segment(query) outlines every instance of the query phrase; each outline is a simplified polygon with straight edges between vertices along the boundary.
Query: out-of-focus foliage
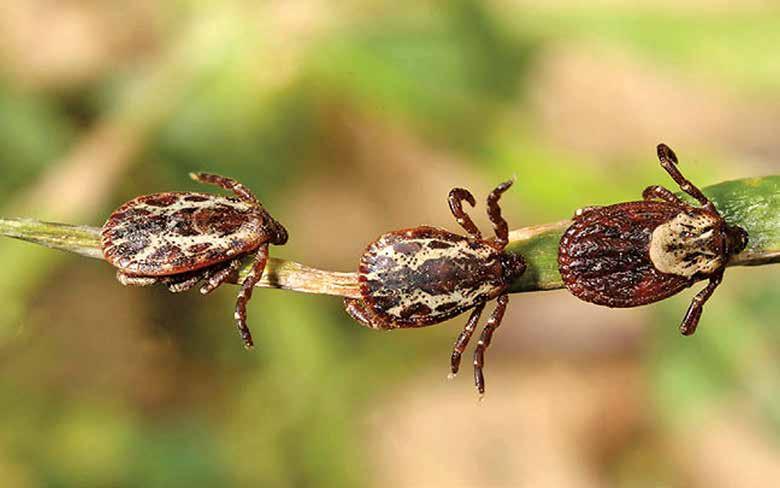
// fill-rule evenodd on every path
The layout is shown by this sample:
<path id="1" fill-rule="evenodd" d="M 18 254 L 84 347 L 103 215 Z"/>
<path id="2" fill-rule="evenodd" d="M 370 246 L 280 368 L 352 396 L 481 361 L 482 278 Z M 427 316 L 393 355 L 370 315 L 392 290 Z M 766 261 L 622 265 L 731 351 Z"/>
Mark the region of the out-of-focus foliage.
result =
<path id="1" fill-rule="evenodd" d="M 615 2 L 584 8 L 576 2 L 343 2 L 121 2 L 106 9 L 92 2 L 46 2 L 34 0 L 0 8 L 0 203 L 2 215 L 43 217 L 99 226 L 114 206 L 139 193 L 196 188 L 186 173 L 205 169 L 234 176 L 250 186 L 291 232 L 291 242 L 274 254 L 324 268 L 353 271 L 364 245 L 381 232 L 424 223 L 456 228 L 446 208 L 445 193 L 453 186 L 468 186 L 481 200 L 494 184 L 516 174 L 518 182 L 502 201 L 512 227 L 568 218 L 577 207 L 637 198 L 647 184 L 673 185 L 655 161 L 653 147 L 662 140 L 677 150 L 685 175 L 702 186 L 732 178 L 778 173 L 780 116 L 780 11 L 762 3 L 665 2 L 663 7 Z M 641 309 L 613 311 L 578 302 L 563 291 L 515 297 L 487 357 L 488 397 L 478 406 L 469 374 L 445 384 L 449 348 L 465 318 L 427 329 L 378 334 L 350 322 L 338 299 L 258 289 L 249 314 L 258 349 L 245 354 L 231 322 L 235 288 L 208 297 L 120 287 L 105 263 L 30 248 L 11 240 L 0 242 L 0 412 L 0 486 L 513 486 L 764 486 L 779 478 L 780 376 L 777 269 L 732 269 L 706 309 L 697 336 L 682 339 L 676 329 L 692 293 Z"/>

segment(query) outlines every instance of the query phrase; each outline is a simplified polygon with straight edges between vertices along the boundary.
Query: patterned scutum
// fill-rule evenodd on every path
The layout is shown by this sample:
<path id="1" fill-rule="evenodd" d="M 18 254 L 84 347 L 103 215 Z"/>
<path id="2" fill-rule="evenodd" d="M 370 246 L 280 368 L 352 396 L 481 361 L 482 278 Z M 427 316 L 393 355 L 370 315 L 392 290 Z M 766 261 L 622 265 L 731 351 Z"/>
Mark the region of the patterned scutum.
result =
<path id="1" fill-rule="evenodd" d="M 682 212 L 668 222 L 659 225 L 653 232 L 650 244 L 650 258 L 657 269 L 663 273 L 674 274 L 686 277 L 691 277 L 697 274 L 711 274 L 724 265 L 724 225 L 721 219 L 701 210 Z"/>
<path id="2" fill-rule="evenodd" d="M 413 229 L 396 231 L 384 235 L 371 244 L 361 260 L 359 277 L 362 296 L 374 312 L 389 319 L 388 327 L 420 326 L 431 325 L 458 315 L 484 301 L 497 297 L 504 288 L 499 252 L 487 244 L 439 229 L 430 227 L 421 227 Z"/>
<path id="3" fill-rule="evenodd" d="M 653 233 L 660 226 L 675 219 L 682 211 L 697 215 L 705 211 L 693 208 L 688 209 L 667 202 L 643 201 L 624 203 L 592 209 L 575 218 L 574 222 L 562 237 L 559 252 L 559 269 L 565 285 L 575 296 L 586 301 L 612 307 L 631 307 L 654 302 L 672 295 L 693 284 L 695 279 L 685 275 L 665 273 L 656 268 L 650 256 L 650 249 Z M 677 245 L 678 241 L 667 238 L 669 233 L 664 233 L 664 242 L 656 241 L 655 245 L 668 249 L 667 245 Z M 680 234 L 679 239 L 684 241 L 686 236 Z M 683 260 L 689 254 L 682 253 Z"/>
<path id="4" fill-rule="evenodd" d="M 231 259 L 255 249 L 268 239 L 263 230 L 264 218 L 262 209 L 234 198 L 191 192 L 169 192 L 142 196 L 128 202 L 115 211 L 104 225 L 102 234 L 104 254 L 109 262 L 128 274 L 148 276 L 167 276 L 200 269 Z"/>

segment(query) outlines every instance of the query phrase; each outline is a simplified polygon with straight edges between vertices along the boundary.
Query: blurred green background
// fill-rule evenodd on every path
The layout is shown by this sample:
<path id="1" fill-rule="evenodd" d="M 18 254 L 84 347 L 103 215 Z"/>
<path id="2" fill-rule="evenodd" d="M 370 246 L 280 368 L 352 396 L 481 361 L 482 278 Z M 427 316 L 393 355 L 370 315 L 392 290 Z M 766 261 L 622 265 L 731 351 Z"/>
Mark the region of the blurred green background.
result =
<path id="1" fill-rule="evenodd" d="M 762 1 L 591 2 L 465 1 L 435 2 L 293 1 L 28 1 L 3 3 L 0 18 L 0 214 L 100 226 L 114 207 L 138 194 L 197 187 L 186 174 L 201 169 L 233 176 L 251 187 L 291 234 L 290 243 L 272 254 L 325 269 L 353 271 L 365 244 L 384 231 L 426 223 L 457 230 L 444 201 L 451 186 L 467 186 L 481 199 L 496 183 L 516 174 L 518 182 L 503 200 L 511 228 L 567 218 L 580 206 L 636 199 L 647 184 L 673 185 L 654 159 L 654 145 L 663 140 L 677 150 L 687 176 L 701 185 L 780 171 L 780 9 Z M 487 359 L 488 397 L 479 404 L 468 372 L 447 383 L 449 349 L 466 317 L 433 328 L 380 333 L 360 327 L 345 316 L 339 299 L 259 289 L 250 307 L 250 322 L 258 348 L 244 353 L 231 320 L 236 289 L 228 286 L 209 297 L 121 287 L 107 264 L 7 240 L 0 240 L 0 487 L 213 486 L 433 487 L 770 486 L 780 478 L 780 284 L 776 267 L 730 269 L 693 338 L 680 337 L 677 327 L 693 291 L 642 309 L 613 311 L 580 302 L 564 291 L 516 295 Z"/>

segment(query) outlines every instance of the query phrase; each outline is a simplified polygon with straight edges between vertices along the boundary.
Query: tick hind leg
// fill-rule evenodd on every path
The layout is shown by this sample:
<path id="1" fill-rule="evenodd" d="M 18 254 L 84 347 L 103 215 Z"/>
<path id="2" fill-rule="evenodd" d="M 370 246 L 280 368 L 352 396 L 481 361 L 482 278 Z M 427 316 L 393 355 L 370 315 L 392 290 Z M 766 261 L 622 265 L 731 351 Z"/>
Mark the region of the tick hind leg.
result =
<path id="1" fill-rule="evenodd" d="M 459 335 L 455 342 L 451 356 L 451 376 L 453 377 L 458 374 L 460 366 L 462 354 L 466 349 L 476 327 L 483 310 L 485 306 L 485 302 L 482 302 L 473 310 L 464 328 Z"/>
<path id="2" fill-rule="evenodd" d="M 242 200 L 248 203 L 259 206 L 261 205 L 253 193 L 245 186 L 234 179 L 214 174 L 206 173 L 190 173 L 190 177 L 194 180 L 202 183 L 215 185 L 232 192 Z"/>
<path id="3" fill-rule="evenodd" d="M 135 286 L 144 287 L 153 285 L 159 282 L 161 280 L 159 278 L 155 277 L 135 276 L 129 275 L 120 270 L 117 270 L 116 275 L 117 280 L 124 286 Z"/>
<path id="4" fill-rule="evenodd" d="M 702 193 L 700 189 L 684 177 L 677 167 L 678 163 L 678 159 L 673 150 L 664 144 L 657 145 L 657 153 L 660 163 L 674 181 L 680 186 L 681 190 L 688 194 L 698 201 L 701 205 L 712 211 L 717 213 L 715 207 L 706 196 Z"/>
<path id="5" fill-rule="evenodd" d="M 693 298 L 680 327 L 681 333 L 686 336 L 694 334 L 697 328 L 703 309 L 704 305 L 712 295 L 721 282 L 723 275 L 723 269 L 710 278 L 708 285 Z"/>
<path id="6" fill-rule="evenodd" d="M 268 245 L 264 244 L 258 250 L 255 256 L 254 264 L 249 273 L 241 285 L 236 305 L 235 318 L 238 330 L 247 349 L 251 349 L 254 345 L 250 330 L 247 324 L 247 304 L 252 296 L 254 286 L 260 281 L 268 259 Z"/>
<path id="7" fill-rule="evenodd" d="M 658 185 L 654 185 L 646 188 L 642 193 L 643 199 L 647 201 L 657 199 L 662 200 L 677 205 L 683 205 L 686 203 L 673 193 L 673 192 L 666 188 Z"/>
<path id="8" fill-rule="evenodd" d="M 495 242 L 502 250 L 508 243 L 508 225 L 506 221 L 502 216 L 499 201 L 503 193 L 513 185 L 514 179 L 502 183 L 491 192 L 487 198 L 487 212 L 494 229 L 496 238 Z"/>
<path id="9" fill-rule="evenodd" d="M 360 324 L 366 327 L 377 330 L 385 330 L 395 328 L 391 323 L 386 320 L 384 320 L 375 313 L 371 309 L 363 300 L 352 298 L 345 298 L 344 301 L 346 313 Z"/>
<path id="10" fill-rule="evenodd" d="M 462 188 L 454 188 L 449 192 L 448 200 L 451 211 L 457 222 L 475 239 L 482 239 L 482 234 L 468 214 L 464 210 L 461 203 L 465 201 L 473 207 L 477 204 L 473 194 L 466 189 Z"/>
<path id="11" fill-rule="evenodd" d="M 166 277 L 160 281 L 168 288 L 168 290 L 173 293 L 179 293 L 187 291 L 194 287 L 202 280 L 207 277 L 209 273 L 209 269 L 203 269 L 203 270 Z"/>
<path id="12" fill-rule="evenodd" d="M 483 372 L 484 360 L 484 353 L 490 345 L 495 330 L 501 325 L 508 303 L 508 294 L 503 294 L 497 300 L 497 306 L 482 331 L 481 335 L 474 353 L 474 375 L 476 387 L 480 395 L 484 394 L 485 388 L 485 384 Z"/>

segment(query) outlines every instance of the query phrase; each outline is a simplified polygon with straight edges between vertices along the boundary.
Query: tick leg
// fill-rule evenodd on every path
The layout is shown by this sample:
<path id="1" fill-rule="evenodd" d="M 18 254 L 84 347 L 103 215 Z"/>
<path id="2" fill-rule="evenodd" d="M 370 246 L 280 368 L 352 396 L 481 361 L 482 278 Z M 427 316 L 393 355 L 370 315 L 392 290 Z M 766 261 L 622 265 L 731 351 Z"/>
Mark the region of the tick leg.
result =
<path id="1" fill-rule="evenodd" d="M 491 342 L 493 334 L 500 325 L 502 321 L 509 301 L 508 294 L 503 294 L 497 300 L 497 306 L 483 329 L 474 353 L 474 374 L 476 387 L 480 395 L 484 394 L 485 386 L 483 371 L 484 361 L 484 354 Z"/>
<path id="2" fill-rule="evenodd" d="M 205 295 L 210 293 L 229 280 L 233 274 L 241 266 L 241 257 L 232 261 L 226 266 L 216 269 L 212 269 L 206 277 L 207 280 L 200 289 L 200 293 Z"/>
<path id="3" fill-rule="evenodd" d="M 161 280 L 166 286 L 171 293 L 180 293 L 188 290 L 194 287 L 194 286 L 208 275 L 209 271 L 210 270 L 206 269 L 190 273 L 168 277 Z"/>
<path id="4" fill-rule="evenodd" d="M 142 286 L 140 287 L 150 286 L 155 284 L 160 280 L 156 277 L 132 276 L 118 270 L 116 273 L 116 278 L 122 285 L 127 286 Z"/>
<path id="5" fill-rule="evenodd" d="M 215 185 L 232 192 L 242 200 L 254 205 L 261 206 L 261 205 L 253 193 L 245 186 L 239 182 L 233 179 L 215 174 L 205 173 L 190 173 L 190 177 L 194 180 L 202 183 Z"/>
<path id="6" fill-rule="evenodd" d="M 455 342 L 451 356 L 451 372 L 453 376 L 458 374 L 461 361 L 461 357 L 467 346 L 472 336 L 485 305 L 485 301 L 478 304 L 471 314 L 464 328 L 459 335 Z"/>
<path id="7" fill-rule="evenodd" d="M 496 187 L 487 197 L 487 212 L 494 229 L 496 237 L 495 242 L 502 251 L 508 242 L 508 224 L 501 214 L 501 209 L 499 205 L 499 201 L 503 193 L 513 185 L 514 180 L 509 180 Z"/>
<path id="8" fill-rule="evenodd" d="M 247 325 L 247 304 L 252 296 L 254 286 L 260 281 L 268 259 L 268 245 L 264 243 L 258 250 L 255 256 L 255 261 L 249 273 L 241 285 L 237 300 L 235 316 L 237 327 L 247 349 L 253 348 L 253 341 L 250 330 Z"/>
<path id="9" fill-rule="evenodd" d="M 688 336 L 694 334 L 698 325 L 703 310 L 703 306 L 712 295 L 715 290 L 721 283 L 723 275 L 723 269 L 711 277 L 707 286 L 694 297 L 681 324 L 680 330 L 682 334 Z"/>
<path id="10" fill-rule="evenodd" d="M 658 185 L 652 185 L 645 189 L 642 194 L 644 200 L 651 200 L 658 199 L 677 205 L 683 205 L 686 203 L 673 193 L 673 192 L 666 188 Z"/>
<path id="11" fill-rule="evenodd" d="M 473 195 L 467 189 L 459 188 L 454 188 L 449 192 L 448 200 L 451 211 L 456 220 L 473 238 L 481 240 L 482 234 L 470 217 L 462 208 L 462 202 L 466 201 L 473 207 L 477 204 Z"/>
<path id="12" fill-rule="evenodd" d="M 684 177 L 677 167 L 678 163 L 677 157 L 671 148 L 664 144 L 657 145 L 657 152 L 660 163 L 674 181 L 680 186 L 681 190 L 688 194 L 698 201 L 701 205 L 714 212 L 717 213 L 715 207 L 706 196 L 702 193 L 700 189 Z"/>
<path id="13" fill-rule="evenodd" d="M 363 300 L 351 298 L 345 298 L 344 301 L 346 312 L 357 322 L 366 327 L 377 330 L 397 328 L 388 322 L 380 319 Z"/>

